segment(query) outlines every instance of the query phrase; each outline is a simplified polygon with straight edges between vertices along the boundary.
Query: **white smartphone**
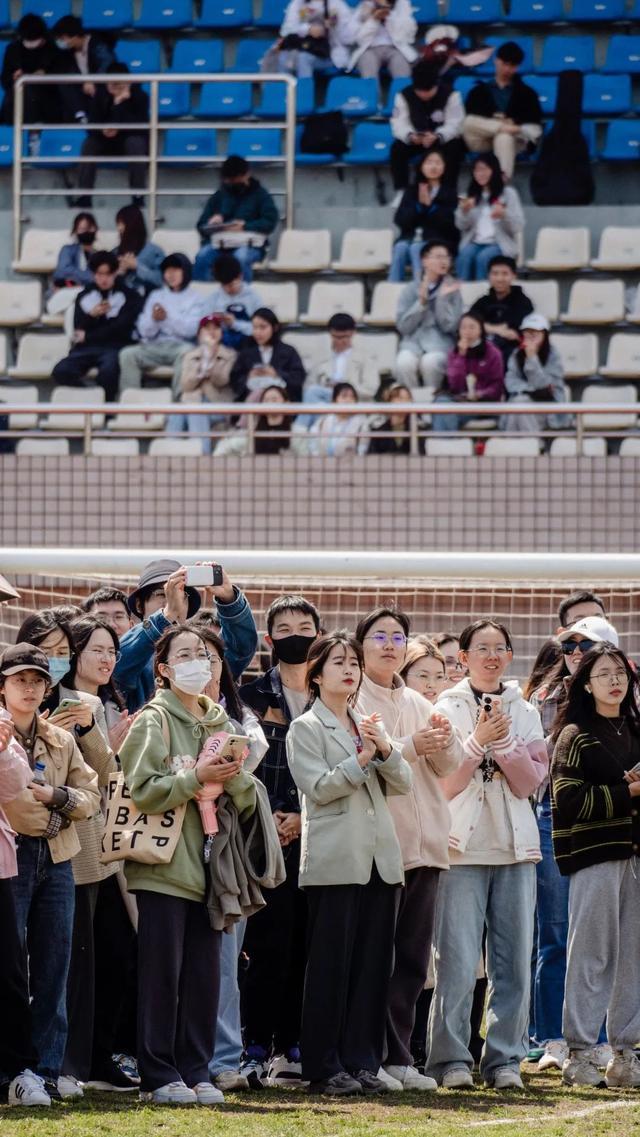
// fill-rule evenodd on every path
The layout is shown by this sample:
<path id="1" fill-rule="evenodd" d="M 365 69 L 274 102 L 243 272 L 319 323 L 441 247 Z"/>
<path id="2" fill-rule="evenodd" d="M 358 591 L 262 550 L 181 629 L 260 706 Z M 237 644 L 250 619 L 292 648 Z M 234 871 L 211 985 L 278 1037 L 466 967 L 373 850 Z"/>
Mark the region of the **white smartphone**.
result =
<path id="1" fill-rule="evenodd" d="M 186 566 L 186 587 L 210 587 L 222 585 L 222 570 L 220 566 L 204 565 Z"/>
<path id="2" fill-rule="evenodd" d="M 497 714 L 501 713 L 502 707 L 502 699 L 500 696 L 484 693 L 482 696 L 482 704 L 483 708 L 488 715 Z"/>

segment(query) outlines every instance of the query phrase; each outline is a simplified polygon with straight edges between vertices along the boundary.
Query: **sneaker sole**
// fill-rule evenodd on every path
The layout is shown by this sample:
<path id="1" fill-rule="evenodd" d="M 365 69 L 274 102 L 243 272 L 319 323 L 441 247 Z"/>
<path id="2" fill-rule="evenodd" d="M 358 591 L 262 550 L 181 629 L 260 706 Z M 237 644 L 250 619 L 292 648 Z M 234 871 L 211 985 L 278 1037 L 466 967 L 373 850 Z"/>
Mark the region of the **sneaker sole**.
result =
<path id="1" fill-rule="evenodd" d="M 90 1081 L 85 1084 L 85 1089 L 103 1092 L 128 1093 L 133 1092 L 139 1089 L 139 1084 L 132 1084 L 128 1086 L 117 1086 L 111 1083 L 104 1081 Z"/>

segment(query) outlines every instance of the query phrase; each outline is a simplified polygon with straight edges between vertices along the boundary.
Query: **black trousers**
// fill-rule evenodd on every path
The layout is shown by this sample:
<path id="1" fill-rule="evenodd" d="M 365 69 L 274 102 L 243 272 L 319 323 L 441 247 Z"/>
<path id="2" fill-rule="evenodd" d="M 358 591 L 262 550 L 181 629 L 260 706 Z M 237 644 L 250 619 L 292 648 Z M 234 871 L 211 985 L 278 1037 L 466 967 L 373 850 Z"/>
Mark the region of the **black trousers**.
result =
<path id="1" fill-rule="evenodd" d="M 302 1076 L 311 1082 L 322 1081 L 341 1071 L 353 1072 L 364 1069 L 377 1073 L 383 1059 L 388 991 L 393 963 L 393 947 L 399 887 L 383 883 L 374 865 L 368 885 L 313 886 L 306 889 L 309 907 L 309 950 L 305 980 L 302 1025 Z"/>
<path id="2" fill-rule="evenodd" d="M 183 1080 L 190 1087 L 209 1080 L 208 1063 L 213 1055 L 220 983 L 220 934 L 211 928 L 205 904 L 150 891 L 138 891 L 138 1061 L 142 1090 L 151 1091 L 171 1082 Z"/>
<path id="3" fill-rule="evenodd" d="M 299 1046 L 306 954 L 307 928 L 307 902 L 305 894 L 298 886 L 299 860 L 299 841 L 290 847 L 286 862 L 286 879 L 278 888 L 265 891 L 266 907 L 249 919 L 242 948 L 250 959 L 241 990 L 241 1013 L 244 1030 L 245 1046 L 258 1046 L 268 1053 L 282 1053 Z"/>
<path id="4" fill-rule="evenodd" d="M 405 189 L 413 179 L 410 176 L 412 166 L 417 166 L 421 160 L 428 152 L 424 147 L 408 144 L 396 139 L 391 145 L 390 154 L 390 165 L 394 189 Z M 447 177 L 449 181 L 457 181 L 461 164 L 463 160 L 466 150 L 465 144 L 461 138 L 455 138 L 440 147 L 447 165 Z"/>
<path id="5" fill-rule="evenodd" d="M 58 362 L 53 369 L 51 377 L 56 384 L 74 386 L 94 386 L 94 381 L 86 379 L 87 372 L 95 366 L 98 372 L 95 382 L 104 388 L 107 401 L 117 400 L 120 374 L 119 363 L 119 348 L 95 348 L 79 346 L 73 348 L 68 356 Z"/>
<path id="6" fill-rule="evenodd" d="M 148 156 L 148 141 L 145 135 L 120 130 L 115 138 L 107 138 L 99 131 L 90 131 L 82 146 L 80 164 L 78 170 L 78 189 L 87 190 L 94 188 L 98 163 L 82 163 L 82 157 L 140 157 Z M 133 162 L 128 168 L 130 189 L 140 192 L 146 185 L 146 163 Z M 119 167 L 122 171 L 126 168 L 125 164 Z"/>
<path id="7" fill-rule="evenodd" d="M 405 872 L 405 885 L 400 892 L 400 901 L 395 936 L 395 951 L 394 966 L 389 989 L 387 1024 L 387 1049 L 386 1062 L 391 1065 L 409 1066 L 413 1063 L 410 1042 L 414 1025 L 416 1004 L 426 981 L 434 928 L 436 902 L 440 869 L 420 867 Z"/>
<path id="8" fill-rule="evenodd" d="M 36 1070 L 38 1066 L 38 1057 L 33 1044 L 31 1012 L 27 980 L 25 956 L 18 933 L 14 901 L 10 881 L 0 878 L 0 1081 L 11 1081 L 26 1068 Z"/>

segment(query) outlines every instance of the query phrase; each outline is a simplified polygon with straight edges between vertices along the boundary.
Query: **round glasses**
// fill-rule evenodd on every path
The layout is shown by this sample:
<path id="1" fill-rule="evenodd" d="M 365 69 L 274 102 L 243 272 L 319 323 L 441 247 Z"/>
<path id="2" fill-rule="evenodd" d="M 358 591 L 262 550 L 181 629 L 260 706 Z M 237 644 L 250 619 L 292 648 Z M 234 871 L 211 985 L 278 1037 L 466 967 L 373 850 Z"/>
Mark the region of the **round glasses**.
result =
<path id="1" fill-rule="evenodd" d="M 393 633 L 389 635 L 385 632 L 380 631 L 365 637 L 365 640 L 370 640 L 382 647 L 386 646 L 390 643 L 395 647 L 401 648 L 406 646 L 407 642 L 407 637 L 402 633 Z"/>

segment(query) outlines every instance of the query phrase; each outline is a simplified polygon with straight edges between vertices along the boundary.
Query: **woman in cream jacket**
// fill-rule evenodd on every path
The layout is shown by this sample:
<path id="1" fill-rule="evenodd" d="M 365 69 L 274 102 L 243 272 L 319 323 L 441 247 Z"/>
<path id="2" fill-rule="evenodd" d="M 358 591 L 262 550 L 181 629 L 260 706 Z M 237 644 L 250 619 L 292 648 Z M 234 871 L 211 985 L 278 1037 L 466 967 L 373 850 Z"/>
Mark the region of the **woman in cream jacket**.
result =
<path id="1" fill-rule="evenodd" d="M 417 34 L 417 26 L 409 0 L 362 0 L 354 14 L 354 25 L 356 46 L 349 64 L 349 71 L 357 65 L 361 76 L 378 78 L 381 69 L 385 64 L 392 78 L 410 77 L 412 64 L 418 56 L 413 44 Z"/>

